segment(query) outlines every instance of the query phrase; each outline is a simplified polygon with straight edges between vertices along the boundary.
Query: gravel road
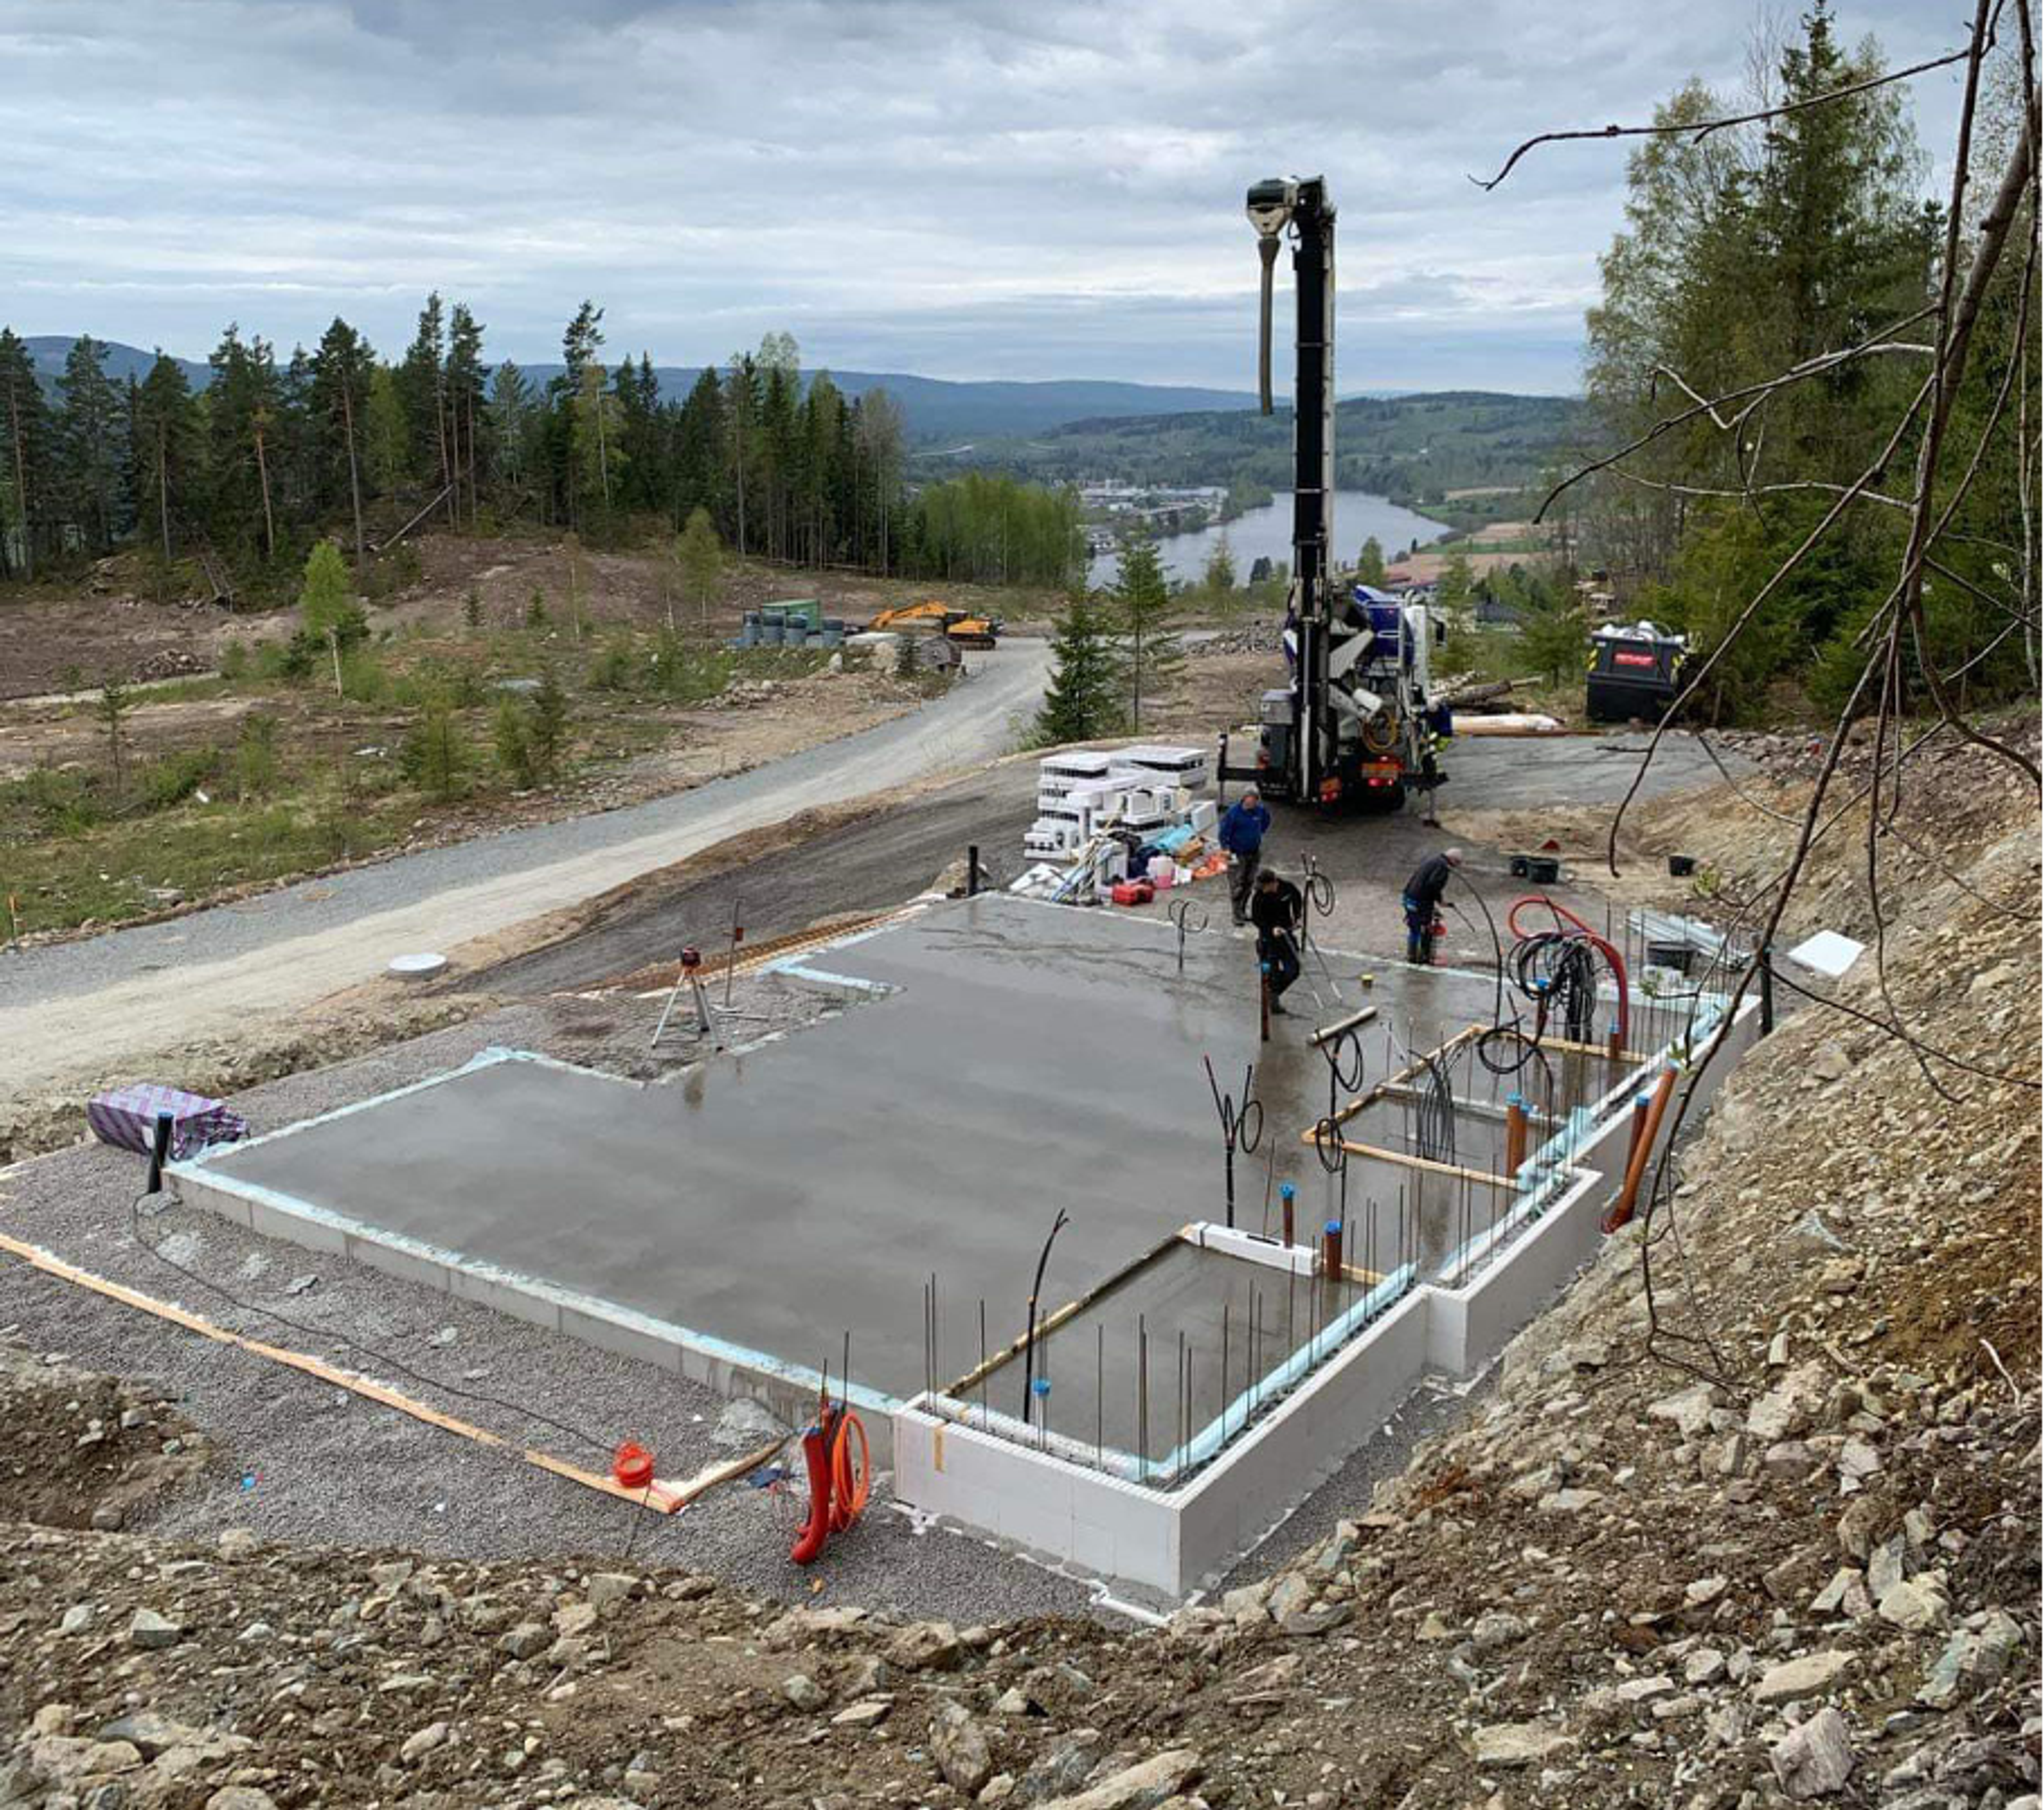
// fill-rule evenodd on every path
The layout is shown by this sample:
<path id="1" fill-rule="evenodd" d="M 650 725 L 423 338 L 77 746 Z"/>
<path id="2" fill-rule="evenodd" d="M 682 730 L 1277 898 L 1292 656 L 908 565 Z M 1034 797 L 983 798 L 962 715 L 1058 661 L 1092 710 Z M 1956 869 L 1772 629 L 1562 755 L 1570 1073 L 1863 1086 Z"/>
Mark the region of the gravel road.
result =
<path id="1" fill-rule="evenodd" d="M 253 1017 L 286 1013 L 378 974 L 391 955 L 413 949 L 443 949 L 581 901 L 725 839 L 809 809 L 883 792 L 993 757 L 1011 745 L 1013 719 L 1034 708 L 1049 668 L 1044 643 L 1012 640 L 997 651 L 970 657 L 968 681 L 924 710 L 732 778 L 618 811 L 522 828 L 398 859 L 166 921 L 0 959 L 0 1093 L 48 1083 L 53 1070 L 102 1070 L 129 1050 L 227 1034 Z"/>

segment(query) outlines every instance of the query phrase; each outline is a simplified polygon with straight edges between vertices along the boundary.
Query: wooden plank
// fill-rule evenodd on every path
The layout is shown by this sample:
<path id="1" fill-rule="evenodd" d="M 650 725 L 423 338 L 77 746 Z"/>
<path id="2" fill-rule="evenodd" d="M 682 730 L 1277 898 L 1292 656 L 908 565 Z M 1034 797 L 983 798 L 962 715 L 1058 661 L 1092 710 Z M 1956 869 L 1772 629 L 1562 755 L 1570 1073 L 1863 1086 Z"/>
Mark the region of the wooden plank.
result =
<path id="1" fill-rule="evenodd" d="M 53 1278 L 161 1320 L 216 1343 L 226 1344 L 342 1389 L 443 1431 L 516 1455 L 526 1463 L 583 1487 L 660 1513 L 672 1513 L 713 1485 L 744 1474 L 770 1458 L 783 1443 L 777 1440 L 740 1458 L 713 1466 L 681 1484 L 655 1483 L 647 1491 L 628 1490 L 607 1474 L 584 1469 L 533 1448 L 522 1447 L 488 1429 L 468 1423 L 382 1385 L 314 1357 L 252 1339 L 186 1309 L 75 1266 L 40 1248 L 0 1233 L 0 1248 Z"/>
<path id="2" fill-rule="evenodd" d="M 1612 1052 L 1608 1046 L 1594 1044 L 1552 1037 L 1542 1037 L 1538 1043 L 1538 1047 L 1543 1051 L 1611 1059 Z M 1619 1051 L 1617 1060 L 1623 1063 L 1637 1065 L 1654 1059 L 1648 1053 L 1627 1050 Z"/>
<path id="3" fill-rule="evenodd" d="M 1343 1148 L 1350 1155 L 1421 1171 L 1487 1186 L 1501 1190 L 1512 1190 L 1517 1186 L 1511 1178 L 1343 1139 Z"/>
<path id="4" fill-rule="evenodd" d="M 1037 1321 L 1035 1337 L 1040 1343 L 1049 1333 L 1129 1278 L 1176 1244 L 1185 1241 L 1189 1224 L 1163 1238 L 1121 1269 L 1109 1274 L 1081 1295 Z M 991 1355 L 975 1367 L 939 1391 L 947 1398 L 960 1399 L 992 1372 L 1024 1354 L 1030 1338 L 1026 1330 L 1006 1348 Z"/>

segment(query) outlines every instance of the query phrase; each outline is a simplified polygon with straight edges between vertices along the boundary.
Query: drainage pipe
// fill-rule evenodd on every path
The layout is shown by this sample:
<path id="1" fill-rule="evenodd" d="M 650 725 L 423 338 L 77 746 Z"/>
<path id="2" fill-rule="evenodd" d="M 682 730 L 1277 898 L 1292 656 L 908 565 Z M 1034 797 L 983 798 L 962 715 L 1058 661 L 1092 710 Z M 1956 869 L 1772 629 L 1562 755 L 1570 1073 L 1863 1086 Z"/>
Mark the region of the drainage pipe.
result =
<path id="1" fill-rule="evenodd" d="M 1678 1070 L 1672 1061 L 1665 1066 L 1631 1151 L 1620 1194 L 1604 1218 L 1603 1230 L 1613 1232 L 1628 1223 L 1633 1216 L 1641 1181 L 1673 1091 Z"/>

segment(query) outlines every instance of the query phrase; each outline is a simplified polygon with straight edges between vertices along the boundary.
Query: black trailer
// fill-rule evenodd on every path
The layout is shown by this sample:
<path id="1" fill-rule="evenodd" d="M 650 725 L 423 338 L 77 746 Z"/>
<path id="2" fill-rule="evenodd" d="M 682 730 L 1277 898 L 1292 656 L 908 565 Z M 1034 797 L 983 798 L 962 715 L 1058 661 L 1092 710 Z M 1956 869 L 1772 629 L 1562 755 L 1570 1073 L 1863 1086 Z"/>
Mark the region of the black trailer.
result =
<path id="1" fill-rule="evenodd" d="M 1681 670 L 1687 653 L 1686 643 L 1681 637 L 1646 633 L 1607 634 L 1594 636 L 1587 686 L 1586 714 L 1593 722 L 1661 721 L 1681 688 Z"/>

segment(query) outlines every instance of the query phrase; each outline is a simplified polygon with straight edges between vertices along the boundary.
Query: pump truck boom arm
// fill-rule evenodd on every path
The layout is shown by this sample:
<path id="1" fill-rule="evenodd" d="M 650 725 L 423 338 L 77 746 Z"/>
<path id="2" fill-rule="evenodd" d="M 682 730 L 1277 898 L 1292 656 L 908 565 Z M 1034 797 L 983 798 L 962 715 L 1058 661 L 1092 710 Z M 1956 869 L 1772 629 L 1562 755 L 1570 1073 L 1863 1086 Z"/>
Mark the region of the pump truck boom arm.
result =
<path id="1" fill-rule="evenodd" d="M 1408 785 L 1439 783 L 1432 751 L 1448 721 L 1431 699 L 1427 657 L 1438 631 L 1425 609 L 1362 587 L 1338 594 L 1331 568 L 1335 417 L 1334 209 L 1324 178 L 1265 179 L 1248 190 L 1245 210 L 1258 238 L 1261 267 L 1258 375 L 1262 412 L 1270 413 L 1274 275 L 1281 245 L 1292 240 L 1296 303 L 1292 577 L 1285 640 L 1291 667 L 1288 687 L 1265 694 L 1254 766 L 1232 767 L 1223 742 L 1220 778 L 1254 779 L 1271 796 L 1320 806 L 1402 801 Z"/>

